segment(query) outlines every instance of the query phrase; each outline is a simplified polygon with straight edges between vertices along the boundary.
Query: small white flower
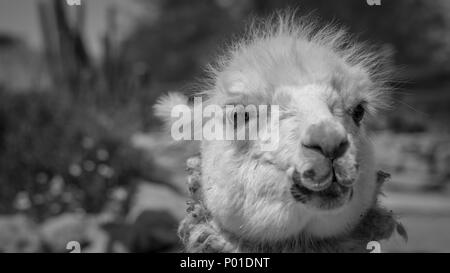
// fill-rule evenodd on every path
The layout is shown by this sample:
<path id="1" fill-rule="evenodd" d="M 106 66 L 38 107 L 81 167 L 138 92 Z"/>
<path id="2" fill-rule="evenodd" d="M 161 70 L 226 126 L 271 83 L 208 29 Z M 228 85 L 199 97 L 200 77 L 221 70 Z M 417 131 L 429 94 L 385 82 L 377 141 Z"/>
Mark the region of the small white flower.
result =
<path id="1" fill-rule="evenodd" d="M 70 164 L 69 171 L 70 175 L 75 176 L 73 177 L 77 177 L 81 175 L 82 171 L 81 167 L 77 164 L 72 164 L 71 166 Z"/>
<path id="2" fill-rule="evenodd" d="M 83 166 L 84 170 L 90 172 L 94 171 L 96 166 L 94 162 L 90 160 L 87 160 L 83 162 Z"/>
<path id="3" fill-rule="evenodd" d="M 114 170 L 109 166 L 104 164 L 100 164 L 97 170 L 100 175 L 106 178 L 112 178 L 114 175 Z"/>
<path id="4" fill-rule="evenodd" d="M 103 161 L 107 160 L 109 157 L 109 152 L 107 150 L 103 149 L 99 149 L 98 151 L 97 149 L 97 159 Z"/>
<path id="5" fill-rule="evenodd" d="M 82 144 L 83 148 L 88 149 L 92 148 L 94 145 L 95 144 L 93 139 L 89 137 L 85 137 L 82 142 Z"/>

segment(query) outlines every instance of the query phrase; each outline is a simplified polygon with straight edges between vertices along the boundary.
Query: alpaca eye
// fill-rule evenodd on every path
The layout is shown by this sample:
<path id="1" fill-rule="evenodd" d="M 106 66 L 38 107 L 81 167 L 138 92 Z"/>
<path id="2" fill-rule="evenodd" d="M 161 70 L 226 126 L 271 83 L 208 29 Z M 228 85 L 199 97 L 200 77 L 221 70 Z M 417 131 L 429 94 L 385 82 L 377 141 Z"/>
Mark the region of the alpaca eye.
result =
<path id="1" fill-rule="evenodd" d="M 360 123 L 364 116 L 365 112 L 365 111 L 364 107 L 360 104 L 354 108 L 352 113 L 352 117 L 354 121 L 357 125 L 360 125 Z"/>

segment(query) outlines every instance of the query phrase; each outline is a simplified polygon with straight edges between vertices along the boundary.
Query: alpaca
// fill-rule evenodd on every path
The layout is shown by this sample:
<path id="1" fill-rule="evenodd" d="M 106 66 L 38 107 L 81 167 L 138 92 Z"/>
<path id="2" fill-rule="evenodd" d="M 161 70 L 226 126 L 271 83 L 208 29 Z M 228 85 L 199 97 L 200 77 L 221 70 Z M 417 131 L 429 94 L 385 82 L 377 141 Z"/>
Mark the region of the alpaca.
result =
<path id="1" fill-rule="evenodd" d="M 278 14 L 271 18 L 253 23 L 244 38 L 232 44 L 224 55 L 208 68 L 209 76 L 199 93 L 205 100 L 204 105 L 278 105 L 280 110 L 278 147 L 272 151 L 261 150 L 262 140 L 202 140 L 198 164 L 191 168 L 191 188 L 194 200 L 189 214 L 181 225 L 179 232 L 188 252 L 254 252 L 362 251 L 370 240 L 388 238 L 396 228 L 403 235 L 405 230 L 394 219 L 392 214 L 378 206 L 377 199 L 380 189 L 374 164 L 373 152 L 365 127 L 367 116 L 388 105 L 387 91 L 392 72 L 383 53 L 370 51 L 367 45 L 355 42 L 343 29 L 332 25 L 321 26 L 308 15 L 296 20 L 294 15 Z M 178 94 L 171 94 L 159 100 L 155 107 L 156 114 L 171 124 L 170 109 L 177 104 L 187 104 L 187 99 Z M 245 130 L 255 117 L 246 114 L 244 124 L 238 124 L 236 130 Z M 236 119 L 235 113 L 224 118 Z"/>

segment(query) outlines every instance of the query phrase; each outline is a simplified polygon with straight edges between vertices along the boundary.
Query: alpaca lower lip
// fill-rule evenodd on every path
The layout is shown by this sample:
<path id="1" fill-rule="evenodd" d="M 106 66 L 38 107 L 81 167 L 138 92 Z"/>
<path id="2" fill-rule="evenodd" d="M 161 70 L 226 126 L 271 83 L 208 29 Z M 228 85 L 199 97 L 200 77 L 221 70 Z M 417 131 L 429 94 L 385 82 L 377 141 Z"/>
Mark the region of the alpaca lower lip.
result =
<path id="1" fill-rule="evenodd" d="M 333 172 L 330 172 L 324 177 L 318 181 L 317 181 L 310 179 L 301 178 L 299 174 L 295 172 L 292 178 L 294 183 L 297 183 L 310 190 L 315 192 L 319 192 L 324 190 L 330 186 L 333 181 L 335 177 Z"/>
<path id="2" fill-rule="evenodd" d="M 333 174 L 332 178 L 330 179 L 331 183 L 326 187 L 322 190 L 312 190 L 304 186 L 304 183 L 295 183 L 295 179 L 291 188 L 291 193 L 295 200 L 302 203 L 310 205 L 317 208 L 326 210 L 339 208 L 351 199 L 353 194 L 353 188 L 341 185 L 337 180 L 336 176 Z"/>

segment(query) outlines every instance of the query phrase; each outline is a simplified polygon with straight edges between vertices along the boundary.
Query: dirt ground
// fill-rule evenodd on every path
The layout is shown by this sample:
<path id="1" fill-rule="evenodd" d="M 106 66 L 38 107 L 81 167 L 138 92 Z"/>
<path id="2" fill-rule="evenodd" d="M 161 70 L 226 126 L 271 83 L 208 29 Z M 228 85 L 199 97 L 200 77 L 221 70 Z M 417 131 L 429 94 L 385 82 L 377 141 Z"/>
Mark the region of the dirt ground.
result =
<path id="1" fill-rule="evenodd" d="M 449 146 L 446 137 L 427 134 L 396 134 L 384 133 L 373 137 L 379 168 L 392 174 L 390 182 L 386 185 L 385 194 L 381 201 L 385 206 L 394 211 L 407 230 L 409 239 L 406 243 L 398 236 L 382 244 L 382 251 L 387 252 L 450 252 L 450 200 L 448 160 Z"/>

